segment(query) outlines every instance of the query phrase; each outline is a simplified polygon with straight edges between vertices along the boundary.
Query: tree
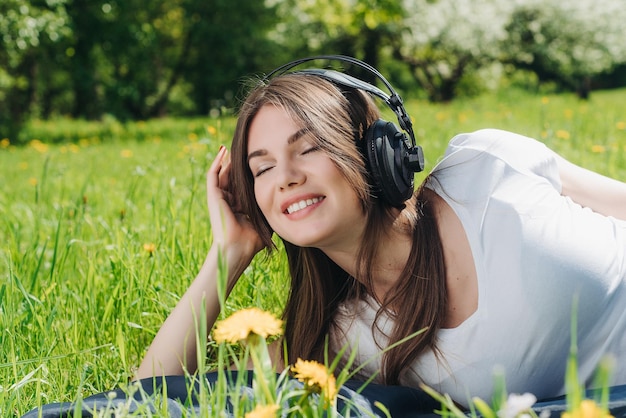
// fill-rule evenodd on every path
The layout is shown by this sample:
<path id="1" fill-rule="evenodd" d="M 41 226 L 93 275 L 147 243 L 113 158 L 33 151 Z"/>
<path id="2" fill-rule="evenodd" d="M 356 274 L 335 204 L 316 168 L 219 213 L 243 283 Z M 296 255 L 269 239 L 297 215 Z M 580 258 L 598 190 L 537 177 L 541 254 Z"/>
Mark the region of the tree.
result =
<path id="1" fill-rule="evenodd" d="M 626 61 L 626 46 L 623 41 L 626 37 L 626 32 L 623 23 L 626 18 L 626 10 L 619 2 L 600 0 L 596 1 L 536 3 L 522 6 L 514 11 L 506 28 L 508 36 L 503 42 L 502 60 L 513 64 L 518 68 L 528 69 L 534 72 L 541 81 L 554 81 L 561 86 L 578 92 L 580 97 L 585 98 L 589 95 L 591 79 L 596 75 L 609 71 L 616 66 Z"/>
<path id="2" fill-rule="evenodd" d="M 30 113 L 38 100 L 39 91 L 37 83 L 37 79 L 44 70 L 46 59 L 51 56 L 44 53 L 45 50 L 51 50 L 53 45 L 71 34 L 67 27 L 68 18 L 64 0 L 31 1 L 25 0 L 4 0 L 0 5 L 0 64 L 0 113 L 0 137 L 7 137 L 15 140 L 23 121 Z"/>
<path id="3" fill-rule="evenodd" d="M 588 81 L 594 76 L 626 61 L 626 33 L 623 23 L 626 18 L 626 10 L 622 3 L 609 0 L 583 0 L 575 2 L 565 2 L 557 0 L 403 0 L 403 6 L 406 11 L 401 39 L 397 39 L 393 47 L 394 57 L 408 65 L 415 79 L 424 89 L 432 101 L 447 101 L 455 97 L 457 88 L 465 76 L 494 63 L 510 63 L 517 67 L 533 70 L 541 80 L 551 79 L 568 88 L 583 93 L 588 90 Z"/>
<path id="4" fill-rule="evenodd" d="M 497 1 L 491 0 L 404 0 L 403 5 L 407 12 L 403 24 L 402 36 L 393 44 L 393 56 L 407 65 L 418 84 L 423 88 L 431 101 L 449 101 L 455 97 L 459 83 L 470 72 L 474 72 L 495 60 L 498 55 L 500 42 L 506 35 L 504 26 L 510 13 L 511 2 L 504 0 Z"/>
<path id="5" fill-rule="evenodd" d="M 381 52 L 391 44 L 391 39 L 397 36 L 405 12 L 397 0 L 337 0 L 321 1 L 287 0 L 276 3 L 281 23 L 269 34 L 276 43 L 291 51 L 293 59 L 308 55 L 333 53 L 354 56 L 362 59 L 377 68 L 381 67 Z M 354 69 L 356 74 L 369 81 L 374 81 L 370 74 L 359 74 L 359 69 Z"/>
<path id="6" fill-rule="evenodd" d="M 184 78 L 190 87 L 190 96 L 195 106 L 195 113 L 206 114 L 213 109 L 219 109 L 223 106 L 232 104 L 237 89 L 245 76 L 270 67 L 280 59 L 280 51 L 268 38 L 267 32 L 276 25 L 277 19 L 274 8 L 261 1 L 233 0 L 186 0 L 183 6 L 187 17 L 186 25 L 189 29 L 189 46 L 184 67 Z"/>

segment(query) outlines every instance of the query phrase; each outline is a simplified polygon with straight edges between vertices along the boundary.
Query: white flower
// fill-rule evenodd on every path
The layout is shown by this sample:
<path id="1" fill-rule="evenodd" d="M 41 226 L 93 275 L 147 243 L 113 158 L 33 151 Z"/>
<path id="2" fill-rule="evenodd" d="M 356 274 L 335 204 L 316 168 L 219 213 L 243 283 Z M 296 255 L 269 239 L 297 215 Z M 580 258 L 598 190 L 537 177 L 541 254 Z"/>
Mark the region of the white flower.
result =
<path id="1" fill-rule="evenodd" d="M 503 408 L 498 411 L 498 418 L 515 418 L 526 412 L 536 403 L 537 399 L 533 394 L 529 393 L 522 394 L 510 394 Z"/>

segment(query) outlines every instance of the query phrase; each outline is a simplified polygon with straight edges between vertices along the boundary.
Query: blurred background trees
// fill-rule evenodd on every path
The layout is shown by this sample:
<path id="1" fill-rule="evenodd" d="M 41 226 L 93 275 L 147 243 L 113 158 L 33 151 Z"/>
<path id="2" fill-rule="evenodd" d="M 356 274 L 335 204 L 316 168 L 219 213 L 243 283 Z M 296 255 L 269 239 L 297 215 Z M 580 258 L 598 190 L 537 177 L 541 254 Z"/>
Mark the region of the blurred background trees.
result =
<path id="1" fill-rule="evenodd" d="M 0 4 L 0 137 L 18 142 L 20 124 L 27 119 L 66 116 L 74 118 L 97 119 L 107 116 L 124 121 L 164 116 L 217 114 L 236 105 L 243 79 L 263 73 L 288 60 L 317 53 L 337 53 L 356 56 L 382 70 L 406 97 L 422 97 L 434 101 L 444 101 L 513 83 L 533 90 L 547 86 L 588 96 L 593 87 L 618 87 L 626 84 L 626 0 L 581 0 L 573 3 L 550 0 L 144 0 L 3 0 Z"/>

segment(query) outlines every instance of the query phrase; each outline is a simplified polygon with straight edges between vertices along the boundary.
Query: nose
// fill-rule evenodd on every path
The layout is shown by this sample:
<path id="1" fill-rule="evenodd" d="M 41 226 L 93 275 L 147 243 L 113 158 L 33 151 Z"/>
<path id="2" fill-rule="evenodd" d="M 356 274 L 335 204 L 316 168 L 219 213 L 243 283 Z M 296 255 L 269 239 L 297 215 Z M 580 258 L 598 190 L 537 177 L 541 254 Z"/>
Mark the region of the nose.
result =
<path id="1" fill-rule="evenodd" d="M 298 167 L 298 165 L 291 162 L 286 162 L 280 165 L 279 172 L 278 182 L 277 184 L 280 190 L 285 190 L 304 183 L 306 180 L 306 176 L 304 172 Z"/>

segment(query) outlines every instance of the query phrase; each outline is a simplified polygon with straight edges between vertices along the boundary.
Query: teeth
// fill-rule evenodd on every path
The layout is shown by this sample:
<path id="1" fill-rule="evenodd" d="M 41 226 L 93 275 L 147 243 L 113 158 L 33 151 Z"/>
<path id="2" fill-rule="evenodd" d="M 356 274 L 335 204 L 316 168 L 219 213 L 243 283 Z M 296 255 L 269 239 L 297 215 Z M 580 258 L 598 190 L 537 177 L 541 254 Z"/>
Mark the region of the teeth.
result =
<path id="1" fill-rule="evenodd" d="M 322 198 L 315 197 L 315 198 L 303 200 L 292 204 L 287 208 L 287 213 L 290 214 L 303 209 L 320 201 L 321 199 Z"/>

